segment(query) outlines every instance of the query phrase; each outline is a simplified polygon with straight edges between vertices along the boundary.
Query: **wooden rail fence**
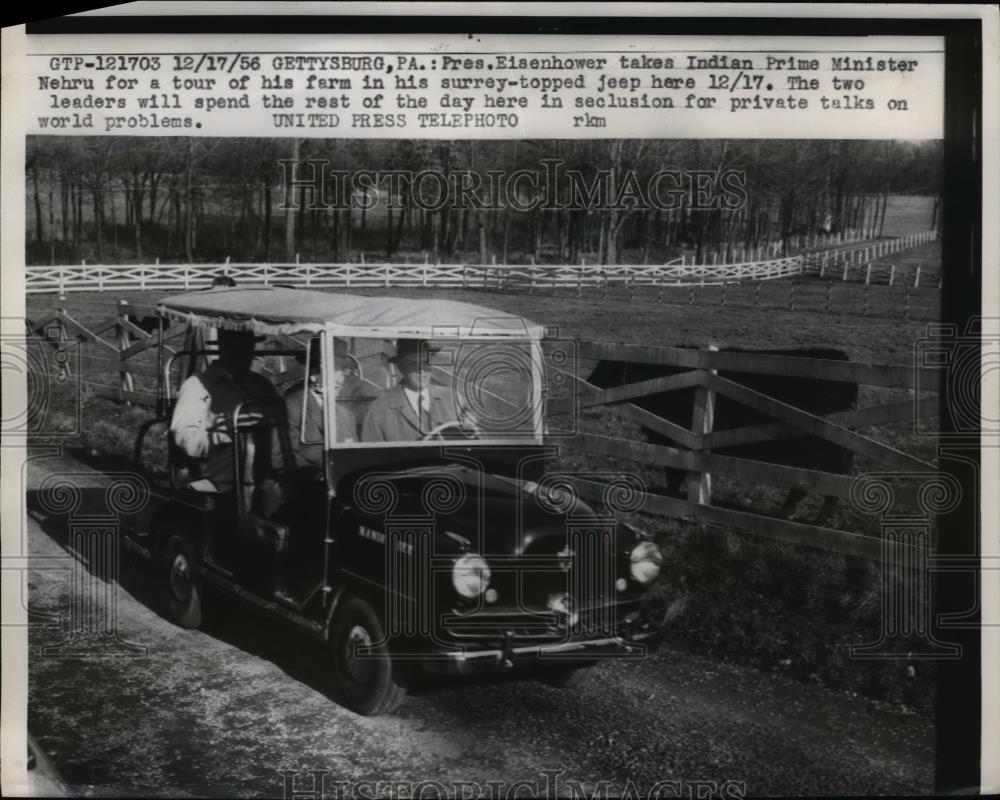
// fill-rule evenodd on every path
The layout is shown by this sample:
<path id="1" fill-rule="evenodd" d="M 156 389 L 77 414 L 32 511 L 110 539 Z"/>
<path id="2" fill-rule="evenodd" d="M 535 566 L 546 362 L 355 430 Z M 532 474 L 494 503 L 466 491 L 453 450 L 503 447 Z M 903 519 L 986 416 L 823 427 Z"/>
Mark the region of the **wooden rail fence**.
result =
<path id="1" fill-rule="evenodd" d="M 774 256 L 773 247 L 734 251 L 743 260 L 732 263 L 714 263 L 690 264 L 682 258 L 662 264 L 588 264 L 585 258 L 578 264 L 473 264 L 368 262 L 352 263 L 240 263 L 232 262 L 193 264 L 119 264 L 27 265 L 25 290 L 28 294 L 81 291 L 172 290 L 203 288 L 215 274 L 237 275 L 241 284 L 333 288 L 419 287 L 536 290 L 545 288 L 582 290 L 615 286 L 653 286 L 660 287 L 727 284 L 814 275 L 831 280 L 858 280 L 862 271 L 866 284 L 875 281 L 892 285 L 897 278 L 894 266 L 877 265 L 873 271 L 872 261 L 934 240 L 936 232 L 930 231 L 901 238 L 837 245 L 830 249 L 782 257 Z M 919 270 L 912 281 L 915 288 L 920 282 Z"/>
<path id="2" fill-rule="evenodd" d="M 214 275 L 225 274 L 237 276 L 241 285 L 287 285 L 318 288 L 345 288 L 411 287 L 509 289 L 568 288 L 580 290 L 611 285 L 638 285 L 705 284 L 746 280 L 768 280 L 802 274 L 804 257 L 796 256 L 769 261 L 721 265 L 692 265 L 676 262 L 643 265 L 549 264 L 504 265 L 498 264 L 304 263 L 282 264 L 238 263 L 196 264 L 143 264 L 26 266 L 26 293 L 31 294 L 50 292 L 151 290 L 186 290 L 204 288 Z"/>
<path id="3" fill-rule="evenodd" d="M 75 377 L 85 389 L 94 395 L 130 404 L 154 408 L 159 406 L 158 383 L 166 363 L 161 361 L 158 345 L 162 338 L 165 359 L 182 351 L 202 347 L 183 324 L 171 324 L 166 321 L 149 330 L 148 323 L 159 320 L 155 307 L 120 301 L 109 316 L 97 322 L 83 322 L 65 309 L 59 309 L 35 320 L 26 320 L 27 334 L 36 341 L 48 342 L 55 350 L 73 342 L 82 348 L 79 363 L 81 375 Z M 276 369 L 269 364 L 257 365 L 277 386 L 296 377 L 300 370 L 279 358 Z M 303 343 L 282 335 L 273 339 L 271 344 L 278 348 L 304 347 Z M 180 372 L 185 365 L 178 362 L 170 374 L 175 390 L 186 375 Z M 137 322 L 147 324 L 143 328 Z"/>
<path id="4" fill-rule="evenodd" d="M 686 499 L 643 490 L 635 506 L 642 513 L 724 525 L 749 534 L 877 560 L 882 557 L 882 541 L 874 536 L 713 505 L 711 476 L 724 476 L 758 484 L 853 500 L 857 477 L 719 454 L 714 451 L 735 445 L 769 442 L 796 436 L 816 437 L 899 474 L 903 483 L 894 487 L 895 501 L 912 508 L 918 502 L 917 493 L 902 478 L 918 476 L 934 478 L 937 466 L 860 433 L 856 429 L 939 415 L 938 396 L 917 398 L 917 392 L 938 386 L 942 369 L 905 364 L 889 365 L 751 353 L 585 342 L 579 344 L 579 358 L 587 361 L 602 360 L 664 366 L 682 371 L 667 376 L 601 389 L 567 372 L 579 389 L 579 395 L 551 400 L 547 411 L 553 418 L 599 406 L 613 406 L 626 418 L 669 439 L 675 447 L 579 431 L 564 441 L 567 448 L 604 459 L 623 459 L 650 466 L 683 470 L 689 475 Z M 911 400 L 849 409 L 821 416 L 717 374 L 721 371 L 850 383 L 907 390 L 913 394 Z M 691 430 L 634 404 L 639 399 L 696 386 Z M 720 395 L 769 417 L 771 422 L 713 431 L 715 400 Z M 584 498 L 601 501 L 606 488 L 587 479 L 572 480 Z"/>

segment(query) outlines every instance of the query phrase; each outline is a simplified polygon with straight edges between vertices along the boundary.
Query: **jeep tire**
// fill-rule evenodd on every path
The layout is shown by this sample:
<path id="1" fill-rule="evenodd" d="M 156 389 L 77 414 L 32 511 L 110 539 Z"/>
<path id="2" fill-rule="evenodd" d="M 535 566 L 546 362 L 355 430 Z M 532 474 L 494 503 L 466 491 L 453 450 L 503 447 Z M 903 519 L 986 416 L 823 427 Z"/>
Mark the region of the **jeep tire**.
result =
<path id="1" fill-rule="evenodd" d="M 329 644 L 332 659 L 333 675 L 339 697 L 343 705 L 361 715 L 370 716 L 391 713 L 404 701 L 407 690 L 405 674 L 393 659 L 386 641 L 384 625 L 378 613 L 366 599 L 357 595 L 347 595 L 340 602 L 335 612 L 331 628 Z"/>
<path id="2" fill-rule="evenodd" d="M 199 628 L 203 619 L 202 600 L 202 589 L 198 571 L 199 560 L 195 549 L 190 540 L 180 534 L 173 533 L 169 536 L 164 552 L 164 585 L 167 607 L 171 620 L 182 628 Z"/>

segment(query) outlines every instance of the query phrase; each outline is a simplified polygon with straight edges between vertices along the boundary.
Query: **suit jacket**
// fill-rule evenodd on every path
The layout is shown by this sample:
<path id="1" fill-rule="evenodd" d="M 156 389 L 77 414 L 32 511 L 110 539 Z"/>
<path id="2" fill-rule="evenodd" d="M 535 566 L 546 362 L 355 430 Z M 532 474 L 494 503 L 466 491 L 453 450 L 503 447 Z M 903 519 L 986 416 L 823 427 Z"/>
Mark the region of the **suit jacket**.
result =
<path id="1" fill-rule="evenodd" d="M 318 399 L 310 391 L 306 403 L 305 436 L 307 443 L 301 441 L 302 412 L 304 383 L 300 382 L 286 392 L 285 398 L 291 443 L 298 463 L 308 464 L 322 468 L 324 464 L 323 455 L 324 447 L 323 443 L 324 429 L 323 410 Z M 358 441 L 358 427 L 356 417 L 346 403 L 338 400 L 336 411 L 337 442 Z"/>
<path id="2" fill-rule="evenodd" d="M 441 387 L 432 385 L 429 389 L 430 407 L 429 418 L 421 424 L 401 385 L 397 385 L 372 401 L 365 417 L 362 432 L 362 442 L 402 442 L 419 440 L 435 427 L 443 423 L 456 420 L 456 410 L 450 394 Z"/>

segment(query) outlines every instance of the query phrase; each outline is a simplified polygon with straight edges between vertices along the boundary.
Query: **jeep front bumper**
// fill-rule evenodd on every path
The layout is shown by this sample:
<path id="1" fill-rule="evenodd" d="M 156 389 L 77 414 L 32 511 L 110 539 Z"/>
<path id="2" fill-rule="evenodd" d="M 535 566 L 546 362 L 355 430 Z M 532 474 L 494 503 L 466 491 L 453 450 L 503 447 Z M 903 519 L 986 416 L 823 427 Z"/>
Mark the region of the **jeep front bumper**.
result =
<path id="1" fill-rule="evenodd" d="M 487 647 L 476 645 L 467 645 L 451 650 L 438 650 L 424 657 L 423 666 L 430 672 L 445 674 L 474 674 L 513 670 L 527 667 L 571 665 L 589 663 L 605 658 L 626 658 L 635 659 L 645 657 L 655 642 L 657 631 L 651 630 L 644 631 L 636 630 L 626 635 L 568 641 L 535 643 L 516 643 L 512 634 L 506 634 L 500 647 Z"/>

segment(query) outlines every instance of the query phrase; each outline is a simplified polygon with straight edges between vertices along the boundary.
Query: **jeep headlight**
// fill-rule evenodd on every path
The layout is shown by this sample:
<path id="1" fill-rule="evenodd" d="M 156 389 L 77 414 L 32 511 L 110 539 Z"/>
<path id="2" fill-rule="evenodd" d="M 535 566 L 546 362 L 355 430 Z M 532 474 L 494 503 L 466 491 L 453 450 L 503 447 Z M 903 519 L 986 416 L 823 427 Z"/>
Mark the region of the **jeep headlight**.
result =
<path id="1" fill-rule="evenodd" d="M 453 585 L 458 594 L 466 598 L 474 598 L 484 593 L 490 584 L 491 572 L 487 562 L 482 556 L 474 554 L 466 554 L 458 558 L 453 565 L 452 576 Z"/>
<path id="2" fill-rule="evenodd" d="M 658 547 L 653 542 L 645 541 L 639 543 L 632 551 L 630 559 L 630 571 L 633 578 L 641 584 L 646 584 L 651 582 L 659 575 L 662 563 L 662 555 Z"/>

